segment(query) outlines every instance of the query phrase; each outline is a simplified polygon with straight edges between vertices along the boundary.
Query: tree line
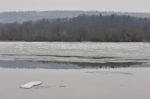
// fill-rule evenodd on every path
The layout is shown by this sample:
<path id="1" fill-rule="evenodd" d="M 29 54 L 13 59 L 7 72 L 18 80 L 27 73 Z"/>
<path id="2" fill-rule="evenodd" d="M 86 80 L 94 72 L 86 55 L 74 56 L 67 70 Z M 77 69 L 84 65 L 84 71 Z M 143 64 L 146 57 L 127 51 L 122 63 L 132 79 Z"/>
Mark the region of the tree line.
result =
<path id="1" fill-rule="evenodd" d="M 21 23 L 13 22 L 15 23 L 0 23 L 0 40 L 3 41 L 88 41 L 115 42 L 142 42 L 146 41 L 149 42 L 150 40 L 150 19 L 146 18 L 137 18 L 129 16 L 121 15 L 123 16 L 115 15 L 104 16 L 102 15 L 93 15 L 89 16 L 85 15 L 80 15 L 80 16 L 73 18 L 52 19 L 43 19 L 35 22 L 31 21 L 29 21 Z"/>

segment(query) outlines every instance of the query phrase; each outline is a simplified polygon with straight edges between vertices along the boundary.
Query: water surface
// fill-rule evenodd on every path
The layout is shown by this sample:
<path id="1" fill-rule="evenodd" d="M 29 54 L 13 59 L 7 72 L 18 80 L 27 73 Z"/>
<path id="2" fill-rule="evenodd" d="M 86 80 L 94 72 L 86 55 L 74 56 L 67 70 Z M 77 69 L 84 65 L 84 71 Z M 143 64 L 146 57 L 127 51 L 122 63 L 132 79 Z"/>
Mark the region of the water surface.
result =
<path id="1" fill-rule="evenodd" d="M 61 69 L 71 69 L 86 68 L 97 67 L 95 68 L 104 67 L 127 67 L 132 66 L 145 67 L 149 66 L 150 60 L 150 43 L 108 43 L 88 42 L 0 42 L 0 65 L 1 67 L 10 68 L 40 68 Z"/>

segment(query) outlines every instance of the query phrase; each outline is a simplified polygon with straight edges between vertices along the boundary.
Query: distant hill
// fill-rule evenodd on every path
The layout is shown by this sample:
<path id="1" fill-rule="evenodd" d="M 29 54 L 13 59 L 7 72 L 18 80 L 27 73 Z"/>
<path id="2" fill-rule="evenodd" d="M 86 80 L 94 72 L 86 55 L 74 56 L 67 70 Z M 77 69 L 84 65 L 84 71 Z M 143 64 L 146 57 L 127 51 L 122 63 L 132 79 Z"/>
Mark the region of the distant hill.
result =
<path id="1" fill-rule="evenodd" d="M 68 19 L 67 18 L 59 19 L 53 19 L 49 20 L 45 19 L 41 20 L 35 22 L 31 21 L 20 23 L 7 23 L 9 24 L 1 23 L 0 26 L 0 40 L 3 41 L 66 41 L 70 42 L 75 41 L 81 41 L 110 42 L 150 42 L 150 19 L 142 18 L 138 18 L 122 15 L 111 15 L 107 16 L 101 15 L 90 15 L 92 16 L 84 15 L 80 15 L 80 16 Z"/>
<path id="2" fill-rule="evenodd" d="M 21 12 L 4 12 L 0 13 L 0 23 L 9 23 L 18 22 L 20 23 L 26 21 L 35 21 L 43 19 L 49 19 L 64 18 L 71 18 L 76 17 L 83 14 L 88 15 L 100 15 L 98 14 L 107 15 L 115 14 L 118 15 L 127 15 L 131 16 L 145 18 L 143 17 L 150 18 L 150 13 L 131 13 L 115 12 L 106 12 L 90 11 L 27 11 L 23 12 L 23 11 Z"/>

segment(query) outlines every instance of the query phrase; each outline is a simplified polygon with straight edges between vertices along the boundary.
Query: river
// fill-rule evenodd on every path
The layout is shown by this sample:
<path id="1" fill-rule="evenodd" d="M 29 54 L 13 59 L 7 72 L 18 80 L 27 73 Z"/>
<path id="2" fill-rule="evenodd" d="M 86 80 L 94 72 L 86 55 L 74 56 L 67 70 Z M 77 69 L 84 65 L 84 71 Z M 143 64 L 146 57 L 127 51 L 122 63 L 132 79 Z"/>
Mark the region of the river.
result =
<path id="1" fill-rule="evenodd" d="M 149 66 L 150 60 L 150 43 L 111 43 L 91 42 L 0 42 L 0 67 L 9 68 L 38 68 L 59 69 L 73 69 L 88 68 L 92 68 L 97 67 L 95 68 L 104 67 L 132 67 L 136 66 L 141 67 L 145 67 Z"/>

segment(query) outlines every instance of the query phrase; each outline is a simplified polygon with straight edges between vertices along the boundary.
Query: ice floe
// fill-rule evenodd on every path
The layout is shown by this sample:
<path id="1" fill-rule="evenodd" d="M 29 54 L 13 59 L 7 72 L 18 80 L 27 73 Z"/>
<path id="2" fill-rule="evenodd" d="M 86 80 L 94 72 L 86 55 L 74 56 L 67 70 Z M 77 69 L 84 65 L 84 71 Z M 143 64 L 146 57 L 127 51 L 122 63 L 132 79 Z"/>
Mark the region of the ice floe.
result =
<path id="1" fill-rule="evenodd" d="M 20 86 L 20 88 L 29 89 L 33 88 L 33 87 L 41 85 L 43 83 L 40 81 L 33 81 L 29 82 Z"/>

